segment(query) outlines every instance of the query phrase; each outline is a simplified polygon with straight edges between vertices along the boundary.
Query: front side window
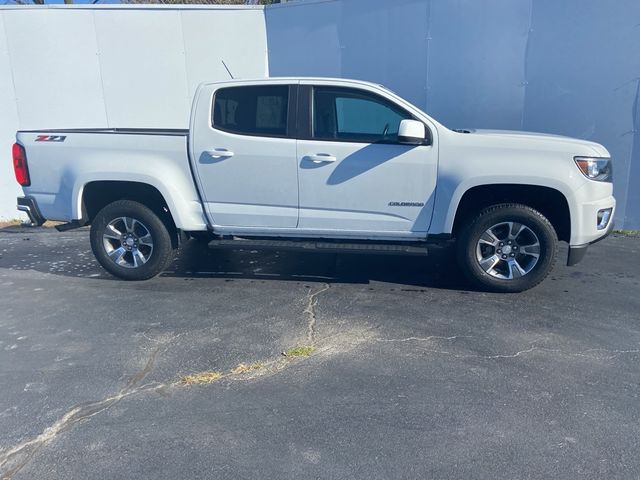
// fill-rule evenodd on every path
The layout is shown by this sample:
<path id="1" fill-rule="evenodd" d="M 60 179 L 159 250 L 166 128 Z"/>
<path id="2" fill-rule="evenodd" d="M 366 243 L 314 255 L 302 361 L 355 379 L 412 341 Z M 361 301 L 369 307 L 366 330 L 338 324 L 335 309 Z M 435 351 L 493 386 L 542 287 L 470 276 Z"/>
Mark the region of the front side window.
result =
<path id="1" fill-rule="evenodd" d="M 313 97 L 313 138 L 324 140 L 349 141 L 367 143 L 386 142 L 394 143 L 398 141 L 398 133 L 400 122 L 404 119 L 413 119 L 412 115 L 389 101 L 378 95 L 352 88 L 320 87 L 315 87 Z"/>
<path id="2" fill-rule="evenodd" d="M 268 86 L 244 86 L 223 88 L 215 92 L 213 114 L 213 127 L 228 132 L 245 135 L 260 136 L 287 136 L 287 120 L 289 89 L 288 85 L 270 85 Z"/>

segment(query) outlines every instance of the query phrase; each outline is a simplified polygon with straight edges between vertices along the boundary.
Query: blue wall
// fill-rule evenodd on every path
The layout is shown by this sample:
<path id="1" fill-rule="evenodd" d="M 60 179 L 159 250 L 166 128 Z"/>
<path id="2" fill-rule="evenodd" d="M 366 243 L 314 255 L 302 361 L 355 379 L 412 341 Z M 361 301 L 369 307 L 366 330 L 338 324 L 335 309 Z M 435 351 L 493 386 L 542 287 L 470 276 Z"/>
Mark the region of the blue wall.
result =
<path id="1" fill-rule="evenodd" d="M 361 79 L 382 83 L 406 98 L 449 127 L 514 129 L 555 133 L 592 140 L 604 144 L 610 151 L 615 162 L 615 194 L 618 200 L 617 225 L 626 228 L 640 229 L 640 0 L 309 0 L 266 8 L 270 76 L 332 76 Z"/>

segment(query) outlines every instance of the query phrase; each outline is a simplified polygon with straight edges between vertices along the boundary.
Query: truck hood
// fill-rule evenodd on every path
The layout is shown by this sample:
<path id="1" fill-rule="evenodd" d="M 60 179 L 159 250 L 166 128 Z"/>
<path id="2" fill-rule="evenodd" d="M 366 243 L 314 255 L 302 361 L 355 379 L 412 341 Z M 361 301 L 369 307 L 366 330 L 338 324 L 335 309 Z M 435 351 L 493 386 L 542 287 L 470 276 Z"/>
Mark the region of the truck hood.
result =
<path id="1" fill-rule="evenodd" d="M 591 155 L 599 157 L 609 157 L 610 155 L 606 148 L 598 143 L 559 135 L 530 132 L 507 130 L 475 129 L 454 130 L 459 133 L 482 137 L 489 138 L 495 141 L 503 140 L 507 143 L 516 142 L 521 146 L 525 146 L 528 144 L 533 148 L 539 148 L 542 144 L 559 149 L 565 150 L 576 155 Z"/>

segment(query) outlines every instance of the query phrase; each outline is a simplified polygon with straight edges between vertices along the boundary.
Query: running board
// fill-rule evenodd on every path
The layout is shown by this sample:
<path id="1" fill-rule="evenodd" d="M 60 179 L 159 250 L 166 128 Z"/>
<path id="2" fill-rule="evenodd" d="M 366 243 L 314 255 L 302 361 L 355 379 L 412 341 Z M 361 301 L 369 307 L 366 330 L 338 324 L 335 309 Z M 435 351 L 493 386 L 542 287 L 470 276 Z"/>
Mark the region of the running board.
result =
<path id="1" fill-rule="evenodd" d="M 427 256 L 427 244 L 415 245 L 366 242 L 354 242 L 291 240 L 247 239 L 214 239 L 207 245 L 213 249 L 246 249 L 300 251 L 313 252 L 336 253 L 392 255 Z"/>

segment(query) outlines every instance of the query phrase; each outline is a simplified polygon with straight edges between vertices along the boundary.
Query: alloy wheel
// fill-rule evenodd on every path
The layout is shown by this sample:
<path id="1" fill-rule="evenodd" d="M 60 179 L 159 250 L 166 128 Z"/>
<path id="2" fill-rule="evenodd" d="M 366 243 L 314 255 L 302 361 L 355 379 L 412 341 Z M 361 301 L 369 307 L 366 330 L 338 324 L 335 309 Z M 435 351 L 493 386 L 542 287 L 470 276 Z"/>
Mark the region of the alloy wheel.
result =
<path id="1" fill-rule="evenodd" d="M 510 280 L 522 277 L 531 272 L 538 263 L 540 256 L 540 240 L 531 228 L 521 223 L 515 222 L 503 222 L 494 225 L 485 231 L 478 240 L 476 246 L 476 258 L 483 271 L 497 279 Z"/>
<path id="2" fill-rule="evenodd" d="M 103 245 L 108 257 L 117 265 L 127 268 L 137 268 L 146 263 L 150 258 L 154 249 L 153 239 L 149 229 L 140 221 L 134 218 L 125 216 L 116 218 L 109 222 L 106 226 L 103 235 Z"/>

